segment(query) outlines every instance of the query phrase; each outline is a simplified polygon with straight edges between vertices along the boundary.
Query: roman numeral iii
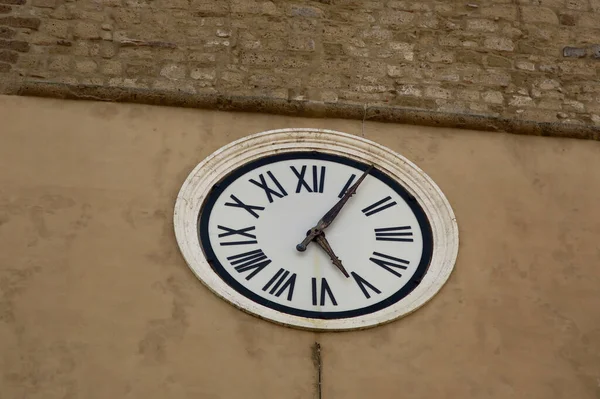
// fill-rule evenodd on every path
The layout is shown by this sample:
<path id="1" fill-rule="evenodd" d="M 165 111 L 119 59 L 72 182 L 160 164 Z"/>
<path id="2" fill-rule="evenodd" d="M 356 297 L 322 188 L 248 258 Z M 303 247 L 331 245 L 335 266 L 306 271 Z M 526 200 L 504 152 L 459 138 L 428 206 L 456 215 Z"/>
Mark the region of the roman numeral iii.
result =
<path id="1" fill-rule="evenodd" d="M 218 235 L 219 238 L 222 238 L 232 236 L 240 236 L 238 241 L 234 241 L 220 242 L 220 246 L 242 245 L 253 244 L 257 244 L 256 236 L 247 232 L 252 231 L 256 228 L 255 226 L 247 227 L 240 229 L 233 229 L 225 226 L 217 225 L 218 229 L 225 231 L 225 232 Z M 242 237 L 250 238 L 250 240 L 244 240 Z"/>
<path id="2" fill-rule="evenodd" d="M 296 272 L 290 275 L 290 271 L 280 268 L 276 274 L 272 277 L 262 289 L 264 292 L 270 288 L 269 294 L 279 297 L 286 290 L 288 291 L 287 296 L 287 300 L 291 302 L 292 298 L 296 279 Z"/>
<path id="3" fill-rule="evenodd" d="M 313 306 L 317 306 L 317 299 L 320 299 L 319 305 L 324 306 L 326 302 L 326 297 L 328 297 L 330 302 L 335 306 L 337 306 L 337 302 L 326 279 L 325 278 L 321 278 L 320 296 L 317 295 L 318 288 L 317 279 L 313 277 L 312 280 L 312 302 Z"/>
<path id="4" fill-rule="evenodd" d="M 388 196 L 383 199 L 361 210 L 366 216 L 370 216 L 377 213 L 389 208 L 397 204 L 396 202 L 392 200 L 390 196 Z"/>
<path id="5" fill-rule="evenodd" d="M 412 234 L 410 226 L 397 226 L 399 227 L 378 228 L 374 229 L 376 240 L 381 241 L 386 241 L 409 242 L 413 242 Z"/>
<path id="6" fill-rule="evenodd" d="M 270 171 L 267 171 L 267 174 L 270 178 L 276 187 L 277 187 L 278 191 L 275 190 L 269 186 L 262 172 L 259 176 L 260 183 L 253 179 L 250 179 L 249 181 L 260 188 L 264 190 L 268 200 L 271 204 L 273 201 L 273 195 L 279 198 L 281 198 L 288 195 L 286 191 L 275 177 Z"/>
<path id="7" fill-rule="evenodd" d="M 369 260 L 393 274 L 399 277 L 403 277 L 396 269 L 406 270 L 409 262 L 403 259 L 398 258 L 377 252 L 373 252 L 373 256 L 369 258 Z"/>
<path id="8" fill-rule="evenodd" d="M 294 166 L 290 166 L 290 167 L 298 179 L 298 183 L 296 189 L 296 193 L 298 193 L 304 188 L 309 192 L 314 192 L 323 193 L 324 187 L 326 167 L 321 165 L 320 170 L 317 165 L 312 165 L 312 187 L 307 183 L 305 179 L 305 175 L 308 167 L 304 164 L 299 172 Z"/>
<path id="9" fill-rule="evenodd" d="M 242 273 L 252 270 L 252 271 L 247 277 L 246 275 L 246 280 L 249 280 L 266 267 L 271 261 L 263 252 L 263 251 L 259 249 L 227 257 L 231 264 L 237 272 Z"/>

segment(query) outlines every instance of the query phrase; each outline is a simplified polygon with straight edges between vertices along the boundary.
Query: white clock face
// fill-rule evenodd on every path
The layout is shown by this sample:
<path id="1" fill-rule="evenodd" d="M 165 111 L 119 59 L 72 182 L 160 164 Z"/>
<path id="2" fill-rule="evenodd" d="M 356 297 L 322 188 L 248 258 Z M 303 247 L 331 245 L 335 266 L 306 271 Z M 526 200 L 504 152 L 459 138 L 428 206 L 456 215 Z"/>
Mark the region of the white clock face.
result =
<path id="1" fill-rule="evenodd" d="M 325 238 L 347 274 L 335 265 L 327 251 L 314 240 L 301 252 L 297 248 L 312 227 L 342 198 L 349 187 L 356 183 L 368 166 L 346 157 L 313 151 L 268 155 L 252 161 L 234 170 L 212 188 L 204 202 L 197 223 L 200 245 L 212 269 L 233 290 L 255 303 L 293 316 L 327 320 L 351 318 L 377 312 L 402 300 L 419 285 L 431 262 L 433 242 L 430 224 L 421 206 L 398 182 L 375 167 L 369 172 L 329 226 L 324 229 Z"/>

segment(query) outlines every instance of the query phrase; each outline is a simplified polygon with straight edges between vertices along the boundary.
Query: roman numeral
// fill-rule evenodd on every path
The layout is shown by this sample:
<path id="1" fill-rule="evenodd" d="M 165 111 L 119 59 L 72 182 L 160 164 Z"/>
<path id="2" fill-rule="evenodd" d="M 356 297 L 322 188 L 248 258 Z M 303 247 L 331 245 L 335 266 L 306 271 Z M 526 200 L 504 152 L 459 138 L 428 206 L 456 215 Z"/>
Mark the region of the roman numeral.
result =
<path id="1" fill-rule="evenodd" d="M 326 167 L 322 165 L 319 172 L 317 165 L 312 165 L 312 189 L 309 185 L 305 180 L 304 176 L 306 175 L 307 166 L 303 165 L 300 171 L 300 173 L 294 166 L 290 166 L 292 170 L 298 179 L 298 183 L 296 189 L 296 193 L 298 193 L 304 188 L 309 192 L 314 192 L 323 193 L 324 186 Z"/>
<path id="2" fill-rule="evenodd" d="M 282 268 L 280 268 L 277 272 L 261 290 L 265 291 L 270 288 L 269 294 L 276 295 L 274 296 L 279 297 L 286 289 L 288 290 L 287 299 L 289 301 L 291 301 L 295 285 L 296 277 L 296 273 L 290 274 L 290 272 Z"/>
<path id="3" fill-rule="evenodd" d="M 227 258 L 232 266 L 234 266 L 235 270 L 241 273 L 251 270 L 253 270 L 246 278 L 246 280 L 249 280 L 266 267 L 271 261 L 263 252 L 261 249 L 251 251 L 228 257 Z"/>
<path id="4" fill-rule="evenodd" d="M 388 241 L 409 242 L 413 242 L 412 234 L 410 226 L 400 226 L 398 227 L 378 228 L 374 229 L 376 238 L 376 240 L 381 241 Z"/>
<path id="5" fill-rule="evenodd" d="M 367 287 L 369 288 L 376 293 L 380 295 L 381 291 L 367 281 L 355 272 L 351 272 L 351 274 L 354 279 L 367 299 L 371 297 L 367 289 Z"/>
<path id="6" fill-rule="evenodd" d="M 320 306 L 324 306 L 326 301 L 326 296 L 328 296 L 330 301 L 335 306 L 337 306 L 337 303 L 333 294 L 326 279 L 321 277 L 320 303 Z M 313 306 L 317 306 L 317 279 L 313 277 L 312 280 L 312 302 Z"/>
<path id="7" fill-rule="evenodd" d="M 382 211 L 397 204 L 396 202 L 392 200 L 390 196 L 388 196 L 383 199 L 361 210 L 366 216 L 370 216 L 377 213 Z"/>
<path id="8" fill-rule="evenodd" d="M 274 190 L 268 185 L 264 176 L 262 173 L 259 175 L 260 183 L 253 179 L 249 179 L 250 182 L 264 190 L 270 204 L 273 200 L 272 194 L 279 198 L 281 198 L 288 195 L 284 188 L 283 188 L 279 182 L 270 171 L 267 171 L 267 174 L 271 179 L 276 186 L 279 191 Z"/>
<path id="9" fill-rule="evenodd" d="M 266 208 L 258 206 L 252 205 L 248 205 L 244 203 L 235 196 L 230 194 L 230 198 L 234 200 L 236 202 L 234 203 L 230 203 L 230 202 L 223 204 L 226 206 L 235 207 L 244 209 L 254 216 L 255 218 L 259 218 L 259 215 L 254 211 L 257 210 L 263 211 Z"/>
<path id="10" fill-rule="evenodd" d="M 375 257 L 368 258 L 373 262 L 379 266 L 390 272 L 398 277 L 402 277 L 402 275 L 392 268 L 406 270 L 409 262 L 405 260 L 387 255 L 378 252 L 374 252 L 373 255 Z"/>
<path id="11" fill-rule="evenodd" d="M 219 238 L 228 237 L 228 236 L 237 235 L 248 238 L 251 238 L 252 240 L 233 241 L 223 242 L 220 243 L 221 246 L 239 245 L 256 244 L 257 242 L 255 234 L 246 233 L 249 231 L 255 230 L 255 226 L 248 227 L 240 229 L 234 229 L 219 225 L 217 227 L 225 232 L 218 235 Z"/>
<path id="12" fill-rule="evenodd" d="M 346 192 L 351 186 L 351 185 L 356 177 L 356 174 L 352 174 L 341 191 L 338 196 L 338 198 L 342 198 Z"/>

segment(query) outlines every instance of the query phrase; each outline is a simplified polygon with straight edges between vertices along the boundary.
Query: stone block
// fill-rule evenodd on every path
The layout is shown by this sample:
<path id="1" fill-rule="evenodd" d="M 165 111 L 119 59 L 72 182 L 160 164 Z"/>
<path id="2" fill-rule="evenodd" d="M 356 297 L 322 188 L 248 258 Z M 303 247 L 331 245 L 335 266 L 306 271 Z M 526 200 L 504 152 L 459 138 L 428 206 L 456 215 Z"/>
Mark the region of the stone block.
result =
<path id="1" fill-rule="evenodd" d="M 563 48 L 563 57 L 580 58 L 581 58 L 585 57 L 587 52 L 585 48 L 581 47 L 570 47 L 568 46 Z"/>
<path id="2" fill-rule="evenodd" d="M 0 38 L 6 39 L 10 39 L 14 37 L 16 35 L 16 31 L 7 27 L 1 27 L 0 25 Z"/>
<path id="3" fill-rule="evenodd" d="M 425 88 L 425 97 L 429 98 L 444 99 L 450 99 L 452 96 L 451 91 L 437 86 L 430 86 Z"/>
<path id="4" fill-rule="evenodd" d="M 186 76 L 186 70 L 184 66 L 180 65 L 172 64 L 170 64 L 163 67 L 160 72 L 160 75 L 169 79 L 175 80 L 180 79 L 184 79 Z"/>
<path id="5" fill-rule="evenodd" d="M 29 51 L 29 43 L 22 41 L 0 40 L 0 49 L 6 49 L 15 51 L 20 52 L 25 52 Z"/>
<path id="6" fill-rule="evenodd" d="M 0 26 L 4 26 L 20 28 L 24 28 L 36 30 L 40 27 L 41 21 L 39 18 L 27 17 L 22 17 L 9 16 L 5 17 L 0 17 Z"/>
<path id="7" fill-rule="evenodd" d="M 193 79 L 197 80 L 201 80 L 212 81 L 216 79 L 216 69 L 212 68 L 193 68 L 190 73 L 190 77 Z"/>
<path id="8" fill-rule="evenodd" d="M 560 14 L 559 17 L 559 21 L 561 25 L 570 26 L 575 26 L 576 24 L 576 18 L 574 15 L 570 14 Z"/>
<path id="9" fill-rule="evenodd" d="M 535 71 L 535 64 L 531 62 L 522 60 L 520 60 L 515 63 L 516 68 L 518 69 L 530 71 Z"/>
<path id="10" fill-rule="evenodd" d="M 293 51 L 301 51 L 310 52 L 315 51 L 315 40 L 310 37 L 294 36 L 289 38 L 288 43 L 288 48 Z"/>
<path id="11" fill-rule="evenodd" d="M 407 25 L 411 23 L 414 18 L 414 14 L 410 12 L 402 11 L 390 11 L 383 13 L 380 19 L 380 23 L 384 25 L 401 26 Z"/>
<path id="12" fill-rule="evenodd" d="M 487 58 L 487 65 L 491 67 L 510 68 L 512 67 L 512 60 L 509 58 L 496 55 L 488 55 Z"/>
<path id="13" fill-rule="evenodd" d="M 423 55 L 423 59 L 429 62 L 440 63 L 444 63 L 449 64 L 455 62 L 455 57 L 454 53 L 437 49 L 433 49 L 432 51 L 428 51 Z"/>
<path id="14" fill-rule="evenodd" d="M 512 51 L 515 49 L 515 45 L 511 39 L 502 37 L 489 37 L 484 40 L 484 47 L 494 50 L 505 51 Z"/>
<path id="15" fill-rule="evenodd" d="M 308 83 L 310 87 L 317 88 L 337 88 L 341 86 L 341 79 L 339 75 L 333 74 L 324 73 L 318 72 L 320 73 L 314 73 L 310 75 Z"/>
<path id="16" fill-rule="evenodd" d="M 565 3 L 566 8 L 571 9 L 582 11 L 586 11 L 588 8 L 588 0 L 566 0 L 566 5 Z"/>
<path id="17" fill-rule="evenodd" d="M 468 19 L 466 22 L 466 29 L 468 30 L 486 32 L 494 32 L 498 30 L 498 23 L 492 20 L 486 19 Z"/>
<path id="18" fill-rule="evenodd" d="M 77 22 L 74 28 L 74 35 L 76 38 L 87 39 L 100 39 L 100 33 L 101 29 L 97 24 L 88 22 Z"/>
<path id="19" fill-rule="evenodd" d="M 513 5 L 506 5 L 490 4 L 480 8 L 480 14 L 485 17 L 490 18 L 498 19 L 503 19 L 511 21 L 516 21 L 518 13 L 517 11 L 517 7 Z"/>
<path id="20" fill-rule="evenodd" d="M 75 62 L 75 68 L 78 72 L 85 73 L 92 73 L 96 70 L 98 66 L 96 62 L 88 59 L 89 60 L 79 60 Z"/>
<path id="21" fill-rule="evenodd" d="M 310 6 L 296 5 L 292 5 L 288 13 L 289 15 L 297 17 L 320 18 L 323 16 L 323 11 L 319 8 Z M 241 0 L 246 1 L 248 0 Z"/>
<path id="22" fill-rule="evenodd" d="M 55 8 L 56 6 L 56 0 L 32 0 L 32 4 L 34 7 L 45 8 Z"/>
<path id="23" fill-rule="evenodd" d="M 65 72 L 69 71 L 71 68 L 71 57 L 63 55 L 56 55 L 58 56 L 53 56 L 49 58 L 48 68 L 50 71 Z"/>
<path id="24" fill-rule="evenodd" d="M 67 21 L 57 20 L 47 20 L 41 27 L 41 31 L 45 32 L 52 36 L 63 39 L 67 39 L 69 36 L 69 24 Z"/>
<path id="25" fill-rule="evenodd" d="M 102 63 L 101 68 L 101 74 L 115 76 L 121 75 L 122 71 L 122 65 L 120 61 L 114 60 L 107 60 Z"/>
<path id="26" fill-rule="evenodd" d="M 401 84 L 403 85 L 398 85 L 396 91 L 398 95 L 403 96 L 407 96 L 422 97 L 422 91 L 420 88 L 415 85 L 407 84 Z"/>
<path id="27" fill-rule="evenodd" d="M 17 62 L 18 58 L 19 58 L 18 53 L 12 51 L 6 50 L 0 50 L 0 62 L 4 62 L 13 64 Z"/>
<path id="28" fill-rule="evenodd" d="M 503 94 L 501 92 L 497 91 L 487 91 L 482 94 L 482 98 L 484 102 L 492 104 L 503 104 L 504 100 Z"/>
<path id="29" fill-rule="evenodd" d="M 559 25 L 559 20 L 557 16 L 553 10 L 549 8 L 545 7 L 535 6 L 522 6 L 521 9 L 521 14 L 523 22 L 527 24 L 528 23 L 538 24 L 539 23 L 552 24 Z"/>

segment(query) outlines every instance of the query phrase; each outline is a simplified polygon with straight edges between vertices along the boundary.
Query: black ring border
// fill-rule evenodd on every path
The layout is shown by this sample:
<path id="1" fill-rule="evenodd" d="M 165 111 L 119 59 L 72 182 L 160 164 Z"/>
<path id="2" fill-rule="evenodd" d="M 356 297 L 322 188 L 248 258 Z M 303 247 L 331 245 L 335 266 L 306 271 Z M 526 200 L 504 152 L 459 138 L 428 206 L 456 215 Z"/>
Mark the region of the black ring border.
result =
<path id="1" fill-rule="evenodd" d="M 208 262 L 219 277 L 240 294 L 251 300 L 276 311 L 300 317 L 326 320 L 343 319 L 363 316 L 381 310 L 398 302 L 415 289 L 421 282 L 430 265 L 433 251 L 433 236 L 430 223 L 423 209 L 414 196 L 395 180 L 375 167 L 369 173 L 390 187 L 405 200 L 415 215 L 423 234 L 423 250 L 420 262 L 412 278 L 393 295 L 381 301 L 369 306 L 348 311 L 332 312 L 319 312 L 302 310 L 275 303 L 256 294 L 241 284 L 227 272 L 214 253 L 208 235 L 208 229 L 209 217 L 216 201 L 224 190 L 234 181 L 242 175 L 255 168 L 276 162 L 294 159 L 311 159 L 338 162 L 362 170 L 367 170 L 368 164 L 353 159 L 338 155 L 311 150 L 280 153 L 262 157 L 249 162 L 235 169 L 213 185 L 200 208 L 197 227 L 200 245 Z"/>

